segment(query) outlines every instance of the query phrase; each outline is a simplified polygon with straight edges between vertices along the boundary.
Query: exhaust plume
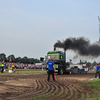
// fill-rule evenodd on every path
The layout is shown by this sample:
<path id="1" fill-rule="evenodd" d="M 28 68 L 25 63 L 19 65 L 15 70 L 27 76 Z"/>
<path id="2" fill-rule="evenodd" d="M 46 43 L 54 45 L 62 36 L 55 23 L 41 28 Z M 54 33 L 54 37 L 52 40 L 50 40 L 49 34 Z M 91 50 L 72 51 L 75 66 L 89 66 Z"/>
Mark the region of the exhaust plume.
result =
<path id="1" fill-rule="evenodd" d="M 100 55 L 100 45 L 96 43 L 91 44 L 89 39 L 85 38 L 86 37 L 82 37 L 76 38 L 71 37 L 69 38 L 65 38 L 67 39 L 61 42 L 59 39 L 54 45 L 54 49 L 56 49 L 56 47 L 59 48 L 63 48 L 65 52 L 67 50 L 72 50 L 76 51 L 79 55 L 86 56 L 95 56 L 96 57 Z"/>

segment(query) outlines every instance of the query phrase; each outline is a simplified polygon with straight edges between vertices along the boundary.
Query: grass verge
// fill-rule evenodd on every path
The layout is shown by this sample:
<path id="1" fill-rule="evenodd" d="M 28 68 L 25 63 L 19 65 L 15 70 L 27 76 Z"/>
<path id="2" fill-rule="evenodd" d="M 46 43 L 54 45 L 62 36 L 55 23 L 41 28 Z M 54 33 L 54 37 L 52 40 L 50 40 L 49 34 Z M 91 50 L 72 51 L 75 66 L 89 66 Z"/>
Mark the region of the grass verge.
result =
<path id="1" fill-rule="evenodd" d="M 91 93 L 91 94 L 90 93 L 88 97 L 84 98 L 84 100 L 100 100 L 100 80 L 98 79 L 96 82 L 93 82 L 94 80 L 91 81 L 92 82 L 94 83 L 88 84 L 88 86 L 93 86 L 94 87 L 94 93 Z M 90 81 L 89 82 L 90 82 Z"/>
<path id="2" fill-rule="evenodd" d="M 17 71 L 14 73 L 13 72 L 11 73 L 7 72 L 1 73 L 0 74 L 27 74 L 38 73 L 46 73 L 46 71 Z"/>
<path id="3" fill-rule="evenodd" d="M 84 83 L 95 82 L 100 81 L 97 79 L 92 79 L 94 80 L 90 80 L 84 81 Z"/>
<path id="4" fill-rule="evenodd" d="M 46 94 L 48 95 L 42 95 L 42 96 L 29 99 L 30 100 L 45 100 L 43 99 L 48 98 L 52 96 L 51 94 Z"/>

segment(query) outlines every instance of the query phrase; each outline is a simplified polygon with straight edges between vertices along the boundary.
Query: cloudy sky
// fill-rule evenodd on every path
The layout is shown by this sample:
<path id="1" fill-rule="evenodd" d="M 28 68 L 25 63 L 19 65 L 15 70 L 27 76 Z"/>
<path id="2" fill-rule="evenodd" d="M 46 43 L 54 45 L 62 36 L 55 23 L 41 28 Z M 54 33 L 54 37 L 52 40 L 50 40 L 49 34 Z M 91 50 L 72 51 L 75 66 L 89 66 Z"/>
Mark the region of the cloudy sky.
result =
<path id="1" fill-rule="evenodd" d="M 26 56 L 30 58 L 35 58 L 40 59 L 40 57 L 45 57 L 45 56 L 48 51 L 52 51 L 54 48 L 53 46 L 57 41 L 58 40 L 62 41 L 70 37 L 79 37 L 84 36 L 84 37 L 89 39 L 91 43 L 95 43 L 94 42 L 99 40 L 99 25 L 98 16 L 100 16 L 100 0 L 0 0 L 0 49 L 0 53 L 5 53 L 7 57 L 8 56 L 14 53 L 15 57 L 22 57 Z M 75 53 L 71 51 L 67 51 L 67 60 L 71 59 L 76 55 Z"/>

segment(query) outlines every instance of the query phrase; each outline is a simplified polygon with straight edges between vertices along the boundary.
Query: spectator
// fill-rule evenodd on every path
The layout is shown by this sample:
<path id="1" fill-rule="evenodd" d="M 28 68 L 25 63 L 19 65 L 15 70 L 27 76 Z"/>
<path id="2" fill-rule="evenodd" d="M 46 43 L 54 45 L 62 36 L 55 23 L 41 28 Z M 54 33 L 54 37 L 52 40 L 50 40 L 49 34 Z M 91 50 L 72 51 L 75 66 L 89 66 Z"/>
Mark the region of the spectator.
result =
<path id="1" fill-rule="evenodd" d="M 0 59 L 0 71 L 1 73 L 2 62 Z"/>
<path id="2" fill-rule="evenodd" d="M 98 74 L 100 79 L 100 67 L 97 63 L 96 69 L 95 78 L 97 78 L 97 72 Z"/>

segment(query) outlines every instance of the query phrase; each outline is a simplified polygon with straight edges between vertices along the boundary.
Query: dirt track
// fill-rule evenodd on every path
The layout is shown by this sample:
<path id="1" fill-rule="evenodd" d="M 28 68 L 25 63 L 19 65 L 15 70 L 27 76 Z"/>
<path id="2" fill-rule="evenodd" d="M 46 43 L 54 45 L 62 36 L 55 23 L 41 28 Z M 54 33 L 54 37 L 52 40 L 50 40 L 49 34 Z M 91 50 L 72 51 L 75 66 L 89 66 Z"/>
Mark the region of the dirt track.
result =
<path id="1" fill-rule="evenodd" d="M 52 77 L 50 78 L 50 82 L 47 81 L 47 76 L 46 72 L 45 74 L 40 73 L 42 74 L 14 74 L 4 75 L 6 74 L 0 75 L 0 100 L 25 100 L 36 97 L 39 97 L 43 95 L 48 95 L 42 100 L 69 100 L 73 99 L 74 100 L 78 100 L 78 98 L 80 98 L 87 97 L 89 93 L 91 93 L 93 89 L 93 88 L 90 87 L 86 88 L 88 87 L 81 88 L 81 86 L 85 86 L 83 85 L 87 84 L 82 81 L 88 80 L 92 78 L 94 78 L 95 74 L 94 73 L 82 74 L 63 75 L 56 75 L 57 79 L 57 81 L 56 82 L 52 81 Z"/>

